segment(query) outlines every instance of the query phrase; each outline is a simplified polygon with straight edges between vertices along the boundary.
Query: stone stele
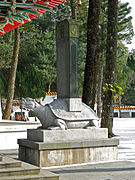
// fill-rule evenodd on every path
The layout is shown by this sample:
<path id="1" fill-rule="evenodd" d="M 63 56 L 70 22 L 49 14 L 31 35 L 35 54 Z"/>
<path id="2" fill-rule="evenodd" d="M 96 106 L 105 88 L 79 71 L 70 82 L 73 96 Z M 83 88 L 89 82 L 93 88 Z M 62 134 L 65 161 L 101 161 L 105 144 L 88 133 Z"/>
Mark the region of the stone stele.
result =
<path id="1" fill-rule="evenodd" d="M 94 121 L 98 122 L 99 119 L 94 111 L 90 107 L 83 103 L 79 97 L 78 99 L 78 91 L 77 68 L 77 40 L 78 34 L 76 22 L 65 20 L 56 24 L 56 35 L 57 77 L 57 99 L 51 103 L 44 106 L 39 105 L 35 100 L 30 98 L 26 98 L 21 100 L 21 107 L 32 110 L 34 114 L 38 117 L 41 123 L 43 128 L 34 130 L 27 130 L 27 139 L 18 139 L 19 149 L 19 159 L 41 167 L 47 167 L 68 165 L 75 164 L 94 162 L 105 161 L 110 161 L 117 160 L 118 154 L 118 149 L 117 147 L 119 142 L 118 139 L 108 139 L 108 129 L 104 128 L 88 127 L 94 125 Z M 46 129 L 53 129 L 53 131 L 45 130 Z"/>

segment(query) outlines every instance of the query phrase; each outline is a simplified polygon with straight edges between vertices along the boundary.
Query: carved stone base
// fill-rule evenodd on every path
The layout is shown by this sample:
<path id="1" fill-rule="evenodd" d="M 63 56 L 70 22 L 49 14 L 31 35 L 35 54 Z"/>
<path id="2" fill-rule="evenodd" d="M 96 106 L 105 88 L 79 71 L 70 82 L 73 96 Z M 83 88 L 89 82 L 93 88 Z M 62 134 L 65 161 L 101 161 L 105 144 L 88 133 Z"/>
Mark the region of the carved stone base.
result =
<path id="1" fill-rule="evenodd" d="M 119 141 L 118 139 L 108 139 L 107 136 L 107 130 L 105 129 L 97 129 L 96 127 L 94 131 L 91 127 L 91 129 L 81 131 L 79 130 L 73 130 L 57 131 L 59 130 L 54 131 L 50 131 L 49 135 L 49 131 L 37 130 L 33 130 L 29 131 L 27 139 L 20 139 L 18 140 L 19 148 L 19 159 L 26 162 L 33 164 L 40 167 L 46 167 L 59 166 L 75 164 L 95 162 L 117 160 L 118 152 L 117 153 L 117 148 Z M 96 136 L 96 132 L 98 132 L 99 130 L 98 136 Z M 80 135 L 80 140 L 78 136 L 78 135 L 79 133 Z M 72 131 L 78 131 L 76 132 L 70 132 Z M 99 135 L 101 132 L 101 136 Z M 58 137 L 60 138 L 58 141 Z M 84 137 L 83 135 L 84 132 Z M 36 136 L 37 133 L 37 138 Z M 62 137 L 63 134 L 63 139 Z"/>
<path id="2" fill-rule="evenodd" d="M 88 129 L 76 129 L 60 130 L 52 130 L 34 129 L 28 129 L 27 132 L 27 139 L 31 141 L 39 142 L 50 143 L 60 141 L 64 141 L 79 140 L 84 141 L 82 140 L 99 139 L 107 139 L 108 137 L 108 130 L 105 128 L 101 128 L 91 127 Z"/>

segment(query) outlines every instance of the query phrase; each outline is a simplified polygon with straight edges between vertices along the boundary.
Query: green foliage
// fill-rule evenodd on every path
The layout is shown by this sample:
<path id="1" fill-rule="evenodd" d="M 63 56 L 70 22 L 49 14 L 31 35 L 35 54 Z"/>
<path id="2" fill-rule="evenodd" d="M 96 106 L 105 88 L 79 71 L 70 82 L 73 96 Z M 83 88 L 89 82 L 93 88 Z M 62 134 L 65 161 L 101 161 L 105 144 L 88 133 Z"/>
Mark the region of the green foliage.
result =
<path id="1" fill-rule="evenodd" d="M 17 72 L 16 86 L 15 93 L 16 97 L 30 97 L 35 98 L 45 96 L 45 91 L 43 82 L 42 77 L 42 76 L 39 72 L 34 69 L 34 67 L 30 69 L 28 73 L 27 71 L 24 76 L 21 72 Z"/>
<path id="2" fill-rule="evenodd" d="M 19 26 L 19 30 L 21 34 L 25 32 L 26 33 L 27 32 L 28 33 L 32 31 L 35 31 L 35 26 L 36 25 L 32 24 L 31 20 L 30 22 L 28 22 L 24 24 L 20 27 Z"/>
<path id="3" fill-rule="evenodd" d="M 44 96 L 45 92 L 45 88 L 46 90 L 48 88 L 48 84 L 50 85 L 56 82 L 56 66 L 55 68 L 56 60 L 56 55 L 55 38 L 53 32 L 49 31 L 43 32 L 35 30 L 37 31 L 33 32 L 32 32 L 28 34 L 24 34 L 22 39 L 21 40 L 21 46 L 20 50 L 19 59 L 18 69 L 19 73 L 17 73 L 17 82 L 19 81 L 19 85 L 18 83 L 16 83 L 17 90 L 21 85 L 22 89 L 22 93 L 20 89 L 17 94 L 22 96 L 28 96 L 35 97 L 35 96 L 39 97 Z M 37 86 L 36 84 L 35 86 L 36 82 L 37 80 Z M 37 76 L 37 78 L 34 77 Z"/>
<path id="4" fill-rule="evenodd" d="M 117 53 L 117 59 L 116 74 L 116 83 L 120 85 L 124 90 L 128 88 L 128 86 L 129 88 L 133 79 L 133 72 L 127 65 L 127 59 L 129 55 L 128 49 L 119 41 L 118 40 Z"/>
<path id="5" fill-rule="evenodd" d="M 55 25 L 57 21 L 62 20 L 66 18 L 70 19 L 71 13 L 69 1 L 64 4 L 62 4 L 54 10 L 54 13 L 48 12 L 50 11 L 44 13 L 43 16 L 38 17 L 20 27 L 21 37 L 21 44 L 19 56 L 19 60 L 17 72 L 16 82 L 15 95 L 19 97 L 25 96 L 40 96 L 47 90 L 49 85 L 52 85 L 56 91 L 56 57 L 55 34 Z M 79 30 L 78 59 L 78 69 L 79 89 L 79 93 L 81 96 L 83 82 L 84 70 L 86 55 L 86 46 L 87 40 L 86 36 L 87 30 L 87 24 L 88 0 L 82 1 L 82 5 L 78 7 L 77 12 L 77 20 L 79 23 Z M 8 74 L 12 57 L 13 47 L 13 31 L 12 31 L 0 37 L 0 68 L 1 72 L 0 77 L 0 84 L 2 88 L 4 93 L 8 78 Z M 131 83 L 133 72 L 126 65 L 126 60 L 128 55 L 128 51 L 124 49 L 123 44 L 119 43 L 118 53 L 117 72 L 117 84 L 126 89 Z M 120 39 L 126 41 L 130 42 L 133 34 L 132 28 L 131 17 L 128 15 L 131 10 L 128 4 L 120 4 L 119 13 L 119 35 Z M 101 1 L 100 25 L 105 26 L 104 27 L 104 33 L 101 32 L 101 26 L 100 27 L 100 36 L 103 41 L 103 45 L 105 49 L 107 13 L 107 0 Z"/>
<path id="6" fill-rule="evenodd" d="M 131 87 L 127 89 L 124 93 L 124 95 L 122 99 L 122 104 L 129 105 L 135 105 L 135 97 L 134 99 L 135 95 L 135 90 Z"/>
<path id="7" fill-rule="evenodd" d="M 128 105 L 134 105 L 135 103 L 134 97 L 135 91 L 134 87 L 135 81 L 135 66 L 134 53 L 134 49 L 129 55 L 128 52 L 124 58 L 123 55 L 124 54 L 126 53 L 121 53 L 121 63 L 119 67 L 122 68 L 123 66 L 123 71 L 119 72 L 118 75 L 120 78 L 120 74 L 124 74 L 121 77 L 121 79 L 119 79 L 120 83 L 124 82 L 123 83 L 125 84 L 124 89 L 124 94 L 122 99 L 122 103 Z M 126 61 L 125 59 L 126 57 Z M 124 63 L 124 67 L 123 65 Z"/>
<path id="8" fill-rule="evenodd" d="M 55 38 L 53 34 L 47 30 L 47 31 L 42 34 L 44 35 L 40 37 L 44 37 L 43 42 L 42 39 L 38 42 L 37 46 L 39 50 L 38 51 L 38 65 L 39 71 L 42 75 L 44 80 L 45 79 L 49 84 L 53 84 L 51 83 L 56 82 L 56 49 Z"/>
<path id="9" fill-rule="evenodd" d="M 31 97 L 35 96 L 40 96 L 45 94 L 45 91 L 48 91 L 50 86 L 54 86 L 56 90 L 56 52 L 55 31 L 55 24 L 58 20 L 62 20 L 63 19 L 70 14 L 68 1 L 64 4 L 66 5 L 62 4 L 58 7 L 60 8 L 54 10 L 54 13 L 48 12 L 45 13 L 41 16 L 37 18 L 33 19 L 32 23 L 31 23 L 35 28 L 31 29 L 33 30 L 29 32 L 22 31 L 21 45 L 19 57 L 18 71 L 17 75 L 17 79 L 16 88 L 16 93 L 18 92 L 18 96 L 22 95 L 25 96 L 31 95 Z M 34 74 L 38 76 L 38 85 L 34 87 L 33 77 L 33 73 L 31 73 L 31 69 L 34 73 Z M 22 93 L 21 90 L 18 91 L 18 87 L 22 87 Z M 31 87 L 34 90 L 30 90 Z M 29 82 L 31 83 L 26 83 Z"/>
<path id="10" fill-rule="evenodd" d="M 132 74 L 131 70 L 127 67 L 126 62 L 128 54 L 128 50 L 125 47 L 121 42 L 127 41 L 126 42 L 130 43 L 133 36 L 134 35 L 133 30 L 132 21 L 132 17 L 129 15 L 131 11 L 131 8 L 128 3 L 123 3 L 119 2 L 118 21 L 118 50 L 117 67 L 116 82 L 124 89 L 128 86 L 130 85 L 132 78 Z M 87 19 L 88 5 L 88 1 L 82 1 L 82 6 L 79 7 L 79 9 L 78 20 L 80 24 L 79 27 L 79 61 L 78 65 L 79 77 L 79 86 L 81 89 L 81 84 L 83 84 L 83 80 L 84 70 L 86 55 L 86 45 L 87 41 L 86 37 L 87 29 Z M 106 47 L 106 41 L 107 31 L 106 33 L 107 25 L 107 6 L 108 2 L 109 1 L 105 0 L 101 2 L 101 3 L 99 28 L 100 44 L 100 51 L 104 51 L 105 53 Z"/>
<path id="11" fill-rule="evenodd" d="M 13 35 L 11 32 L 9 35 L 5 34 L 2 36 L 0 36 L 0 70 L 2 69 L 6 70 L 10 68 L 10 64 L 12 59 L 13 51 Z"/>
<path id="12" fill-rule="evenodd" d="M 13 32 L 9 32 L 8 34 L 4 34 L 3 36 L 0 36 L 0 92 L 4 98 L 5 96 L 6 98 L 7 92 L 7 86 L 9 75 L 9 70 L 11 66 L 11 64 L 13 53 Z"/>
<path id="13" fill-rule="evenodd" d="M 108 90 L 112 92 L 113 97 L 116 96 L 125 94 L 124 93 L 122 87 L 118 86 L 116 83 L 112 84 L 105 83 L 103 89 L 104 92 L 108 91 Z"/>
<path id="14" fill-rule="evenodd" d="M 130 55 L 127 60 L 127 65 L 129 68 L 135 72 L 135 59 L 133 55 Z"/>
<path id="15" fill-rule="evenodd" d="M 60 6 L 52 8 L 55 10 L 53 12 L 49 12 L 49 11 L 46 12 L 40 16 L 32 20 L 32 22 L 35 26 L 35 28 L 42 32 L 44 32 L 48 30 L 50 31 L 54 31 L 56 22 L 61 21 L 59 20 L 63 20 L 67 18 L 68 19 L 70 19 L 71 14 L 69 1 L 67 1 L 64 3 L 58 5 Z"/>
<path id="16" fill-rule="evenodd" d="M 77 93 L 81 96 L 83 91 L 83 87 L 84 73 L 85 64 L 86 52 L 86 43 L 84 42 L 79 41 L 78 46 L 78 84 L 79 82 L 78 86 L 79 92 Z"/>
<path id="17" fill-rule="evenodd" d="M 2 94 L 5 98 L 6 94 L 7 88 L 7 83 L 1 71 L 0 74 L 0 94 Z"/>
<path id="18" fill-rule="evenodd" d="M 119 2 L 118 20 L 118 36 L 119 40 L 126 41 L 124 42 L 131 43 L 131 41 L 134 35 L 133 27 L 132 22 L 132 18 L 133 20 L 132 16 L 128 15 L 131 13 L 131 7 L 129 7 L 129 3 L 121 3 Z"/>
<path id="19" fill-rule="evenodd" d="M 130 44 L 132 39 L 134 35 L 134 32 L 132 23 L 132 19 L 133 19 L 131 15 L 130 17 L 131 10 L 131 6 L 130 8 L 129 3 L 121 3 L 119 0 L 118 7 L 118 40 L 122 40 L 120 41 L 128 43 Z M 109 1 L 105 0 L 101 2 L 100 20 L 100 25 L 104 26 L 104 40 L 106 36 L 107 22 L 107 6 L 108 2 Z M 100 37 L 102 38 L 101 34 Z"/>
<path id="20" fill-rule="evenodd" d="M 78 7 L 77 22 L 78 20 L 79 28 L 79 41 L 85 43 L 87 42 L 87 19 L 88 9 L 88 5 L 89 1 L 87 0 L 83 1 L 82 0 L 82 5 Z"/>

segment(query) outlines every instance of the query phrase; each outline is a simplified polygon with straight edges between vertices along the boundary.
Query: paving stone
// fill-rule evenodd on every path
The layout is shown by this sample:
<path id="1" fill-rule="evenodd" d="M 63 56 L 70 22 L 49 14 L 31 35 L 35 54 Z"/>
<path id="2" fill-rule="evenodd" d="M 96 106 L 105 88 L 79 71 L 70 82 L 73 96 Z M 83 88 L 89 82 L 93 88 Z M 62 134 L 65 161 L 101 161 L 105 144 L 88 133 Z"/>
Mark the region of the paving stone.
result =
<path id="1" fill-rule="evenodd" d="M 17 160 L 6 157 L 3 157 L 1 162 L 0 163 L 0 169 L 10 168 L 14 168 L 21 167 L 21 161 L 17 161 Z"/>
<path id="2" fill-rule="evenodd" d="M 1 177 L 0 179 L 3 180 L 59 180 L 59 175 L 55 173 L 50 172 L 46 170 L 40 170 L 40 173 L 37 175 L 26 175 L 20 176 L 22 175 L 18 176 L 14 176 L 6 177 Z"/>

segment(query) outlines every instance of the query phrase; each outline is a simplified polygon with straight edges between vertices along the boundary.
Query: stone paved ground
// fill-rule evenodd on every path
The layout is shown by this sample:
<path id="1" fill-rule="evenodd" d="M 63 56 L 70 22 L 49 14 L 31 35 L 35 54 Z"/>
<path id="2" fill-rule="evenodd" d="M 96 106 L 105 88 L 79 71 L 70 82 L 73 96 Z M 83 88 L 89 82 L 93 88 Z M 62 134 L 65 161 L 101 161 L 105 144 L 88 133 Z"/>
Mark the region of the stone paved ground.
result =
<path id="1" fill-rule="evenodd" d="M 83 166 L 71 167 L 66 168 L 52 169 L 51 171 L 60 175 L 60 180 L 135 180 L 135 163 L 127 161 L 121 161 L 117 162 L 101 163 L 95 164 L 91 164 Z"/>
<path id="2" fill-rule="evenodd" d="M 86 165 L 72 166 L 60 168 L 55 168 L 47 169 L 48 172 L 48 170 L 52 172 L 60 175 L 60 180 L 135 180 L 135 163 L 130 161 L 117 161 L 113 162 L 97 163 L 86 164 L 88 165 Z M 17 158 L 18 151 L 16 150 L 8 150 L 4 151 L 5 150 L 1 151 L 0 152 L 1 155 Z"/>
<path id="3" fill-rule="evenodd" d="M 116 119 L 114 122 L 114 130 L 115 134 L 119 135 L 120 141 L 119 149 L 118 151 L 119 159 L 120 161 L 113 162 L 97 163 L 93 163 L 85 165 L 73 166 L 61 168 L 46 169 L 51 171 L 60 175 L 60 180 L 135 180 L 135 119 Z M 12 157 L 17 157 L 18 151 L 16 150 L 7 150 L 5 151 L 0 151 L 0 154 Z"/>
<path id="4" fill-rule="evenodd" d="M 61 179 L 62 180 L 135 180 L 135 130 L 135 118 L 130 119 L 132 118 L 124 119 L 126 118 L 123 118 L 119 119 L 114 119 L 114 133 L 117 134 L 119 139 L 120 139 L 120 143 L 118 151 L 118 157 L 120 161 L 113 162 L 99 163 L 92 164 L 81 166 L 63 168 L 55 169 L 51 169 L 51 171 L 52 171 L 59 174 Z"/>
<path id="5" fill-rule="evenodd" d="M 119 119 L 114 119 L 114 133 L 118 135 L 119 135 L 120 141 L 120 143 L 118 151 L 119 160 L 129 160 L 135 162 L 135 118 L 117 118 Z"/>

